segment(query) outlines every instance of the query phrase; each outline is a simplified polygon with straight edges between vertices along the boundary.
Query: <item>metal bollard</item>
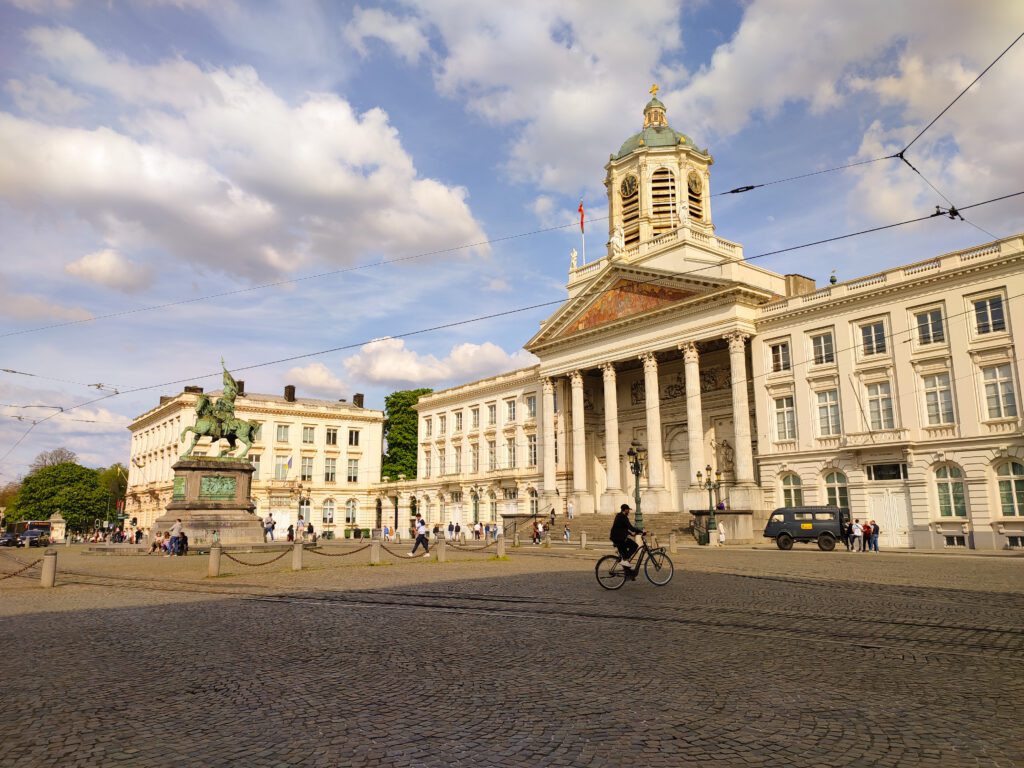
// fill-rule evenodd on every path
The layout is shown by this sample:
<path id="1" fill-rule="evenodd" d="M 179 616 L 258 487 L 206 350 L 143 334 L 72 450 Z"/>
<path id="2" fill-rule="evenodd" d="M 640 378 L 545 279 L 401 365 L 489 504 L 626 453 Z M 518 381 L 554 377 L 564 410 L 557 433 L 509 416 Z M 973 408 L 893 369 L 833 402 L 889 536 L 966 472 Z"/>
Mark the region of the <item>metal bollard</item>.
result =
<path id="1" fill-rule="evenodd" d="M 506 556 L 505 545 L 505 538 L 506 537 L 502 536 L 497 539 L 496 550 L 496 556 L 501 558 Z"/>
<path id="2" fill-rule="evenodd" d="M 44 554 L 41 576 L 41 587 L 46 588 L 52 588 L 55 584 L 56 570 L 57 552 L 52 550 L 47 550 Z"/>
<path id="3" fill-rule="evenodd" d="M 550 534 L 546 533 L 543 540 L 542 545 L 545 548 L 551 548 L 551 539 Z"/>
<path id="4" fill-rule="evenodd" d="M 296 541 L 293 543 L 292 564 L 292 571 L 302 571 L 303 550 L 303 546 L 301 541 Z"/>
<path id="5" fill-rule="evenodd" d="M 210 554 L 208 566 L 208 577 L 218 577 L 220 573 L 221 559 L 222 548 L 218 545 L 210 547 Z"/>
<path id="6" fill-rule="evenodd" d="M 371 543 L 370 554 L 370 565 L 379 565 L 381 562 L 381 541 L 376 539 Z"/>
<path id="7" fill-rule="evenodd" d="M 671 532 L 669 539 L 669 549 L 670 553 L 675 554 L 677 551 L 677 536 L 675 532 Z"/>
<path id="8" fill-rule="evenodd" d="M 587 535 L 586 531 L 582 531 L 580 537 L 581 549 L 584 550 L 587 548 Z"/>
<path id="9" fill-rule="evenodd" d="M 447 541 L 443 538 L 439 538 L 436 546 L 437 552 L 437 558 L 438 562 L 443 563 L 447 561 Z"/>

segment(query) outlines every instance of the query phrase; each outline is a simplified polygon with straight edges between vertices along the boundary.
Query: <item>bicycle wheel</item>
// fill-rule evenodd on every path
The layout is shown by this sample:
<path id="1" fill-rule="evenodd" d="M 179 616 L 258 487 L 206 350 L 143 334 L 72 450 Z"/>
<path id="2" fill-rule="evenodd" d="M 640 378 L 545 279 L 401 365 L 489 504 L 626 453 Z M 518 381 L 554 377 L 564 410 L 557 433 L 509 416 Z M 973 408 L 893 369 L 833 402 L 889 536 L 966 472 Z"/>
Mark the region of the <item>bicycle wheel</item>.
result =
<path id="1" fill-rule="evenodd" d="M 674 572 L 674 566 L 667 553 L 662 549 L 651 551 L 644 564 L 644 570 L 646 578 L 653 584 L 657 586 L 662 586 L 668 583 L 672 579 Z"/>
<path id="2" fill-rule="evenodd" d="M 595 567 L 595 573 L 599 584 L 604 588 L 610 590 L 614 590 L 620 588 L 625 582 L 626 578 L 625 571 L 619 563 L 619 558 L 614 555 L 606 555 L 599 560 Z"/>

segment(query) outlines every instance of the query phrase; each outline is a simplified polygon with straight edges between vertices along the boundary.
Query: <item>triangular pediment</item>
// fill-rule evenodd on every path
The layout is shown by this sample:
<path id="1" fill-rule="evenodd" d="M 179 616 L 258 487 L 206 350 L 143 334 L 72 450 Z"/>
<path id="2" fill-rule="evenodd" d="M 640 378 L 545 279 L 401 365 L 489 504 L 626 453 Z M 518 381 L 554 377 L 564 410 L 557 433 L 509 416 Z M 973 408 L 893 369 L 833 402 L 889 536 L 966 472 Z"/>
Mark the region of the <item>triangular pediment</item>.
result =
<path id="1" fill-rule="evenodd" d="M 685 301 L 696 295 L 697 291 L 689 291 L 648 282 L 641 282 L 634 280 L 621 278 L 604 290 L 580 315 L 568 322 L 557 337 L 565 337 L 597 327 L 607 325 L 632 316 L 643 314 Z"/>

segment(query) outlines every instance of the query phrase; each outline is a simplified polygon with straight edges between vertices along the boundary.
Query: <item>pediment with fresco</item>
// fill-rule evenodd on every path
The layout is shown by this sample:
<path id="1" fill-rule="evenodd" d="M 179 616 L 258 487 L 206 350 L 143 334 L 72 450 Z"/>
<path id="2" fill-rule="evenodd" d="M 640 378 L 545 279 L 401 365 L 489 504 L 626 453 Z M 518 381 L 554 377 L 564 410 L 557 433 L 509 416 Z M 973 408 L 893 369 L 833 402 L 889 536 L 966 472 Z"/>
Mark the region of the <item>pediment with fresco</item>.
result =
<path id="1" fill-rule="evenodd" d="M 563 338 L 599 326 L 606 325 L 631 316 L 642 314 L 687 300 L 695 296 L 696 292 L 670 288 L 650 283 L 643 283 L 621 278 L 615 285 L 608 289 L 596 300 L 575 320 L 569 323 L 559 336 Z"/>

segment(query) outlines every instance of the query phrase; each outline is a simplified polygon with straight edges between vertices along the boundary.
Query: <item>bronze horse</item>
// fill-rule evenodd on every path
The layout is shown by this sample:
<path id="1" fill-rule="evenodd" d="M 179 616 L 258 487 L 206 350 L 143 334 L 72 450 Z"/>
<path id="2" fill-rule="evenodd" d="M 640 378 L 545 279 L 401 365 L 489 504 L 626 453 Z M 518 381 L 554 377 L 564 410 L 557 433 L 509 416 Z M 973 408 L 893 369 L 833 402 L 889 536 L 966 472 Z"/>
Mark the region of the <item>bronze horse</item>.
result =
<path id="1" fill-rule="evenodd" d="M 229 447 L 219 453 L 217 457 L 224 457 L 235 449 L 237 441 L 243 445 L 244 449 L 238 458 L 244 458 L 252 445 L 254 435 L 258 425 L 253 422 L 235 418 L 222 421 L 215 417 L 213 408 L 207 395 L 202 394 L 196 404 L 197 421 L 195 425 L 187 427 L 182 431 L 179 442 L 184 441 L 187 433 L 192 432 L 194 436 L 191 444 L 181 457 L 190 456 L 199 439 L 204 436 L 210 436 L 215 446 L 222 438 L 228 441 Z"/>

